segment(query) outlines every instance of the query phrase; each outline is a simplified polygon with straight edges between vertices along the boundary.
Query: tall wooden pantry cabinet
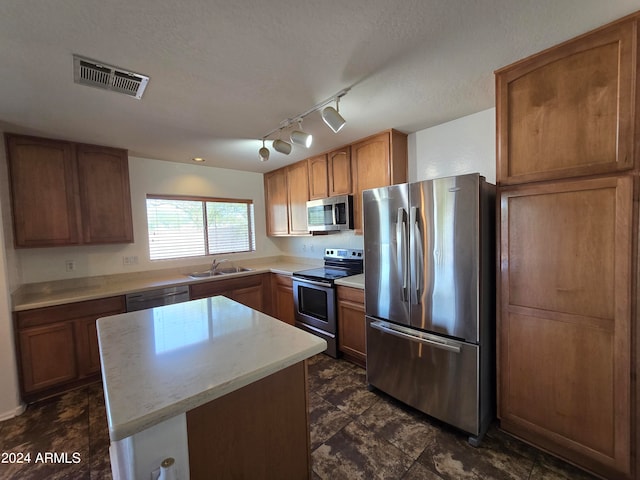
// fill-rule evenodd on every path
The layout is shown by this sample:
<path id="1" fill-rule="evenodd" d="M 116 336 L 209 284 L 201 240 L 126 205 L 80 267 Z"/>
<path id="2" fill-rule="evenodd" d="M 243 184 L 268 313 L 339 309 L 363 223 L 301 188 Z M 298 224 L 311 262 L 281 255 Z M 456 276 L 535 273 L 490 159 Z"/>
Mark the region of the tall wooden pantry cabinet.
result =
<path id="1" fill-rule="evenodd" d="M 638 329 L 637 312 L 638 208 L 637 203 L 639 122 L 637 98 L 638 31 L 639 13 L 625 18 L 496 71 L 497 125 L 497 174 L 500 196 L 498 360 L 498 413 L 502 429 L 605 478 L 635 478 L 638 470 L 634 452 L 637 443 L 638 387 L 634 382 L 637 363 Z"/>

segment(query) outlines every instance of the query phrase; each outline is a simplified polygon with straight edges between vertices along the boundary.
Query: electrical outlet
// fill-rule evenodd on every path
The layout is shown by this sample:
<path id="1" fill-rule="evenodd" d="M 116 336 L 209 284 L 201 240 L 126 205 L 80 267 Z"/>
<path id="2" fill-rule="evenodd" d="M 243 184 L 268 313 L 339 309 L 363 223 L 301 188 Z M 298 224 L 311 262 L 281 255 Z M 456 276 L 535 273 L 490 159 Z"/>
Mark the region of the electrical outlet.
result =
<path id="1" fill-rule="evenodd" d="M 74 272 L 76 269 L 76 264 L 75 260 L 66 260 L 65 263 L 65 268 L 67 272 Z"/>
<path id="2" fill-rule="evenodd" d="M 132 256 L 123 256 L 123 265 L 127 266 L 131 265 L 135 265 L 138 264 L 138 257 L 134 255 Z"/>

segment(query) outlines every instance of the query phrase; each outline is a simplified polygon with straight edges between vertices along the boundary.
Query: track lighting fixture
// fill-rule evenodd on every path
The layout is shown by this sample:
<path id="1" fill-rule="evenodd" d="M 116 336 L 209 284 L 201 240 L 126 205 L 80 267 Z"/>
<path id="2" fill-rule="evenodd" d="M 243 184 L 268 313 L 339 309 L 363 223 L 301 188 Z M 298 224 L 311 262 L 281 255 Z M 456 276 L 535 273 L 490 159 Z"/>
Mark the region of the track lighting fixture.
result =
<path id="1" fill-rule="evenodd" d="M 340 115 L 339 110 L 339 98 L 341 97 L 336 97 L 336 108 L 329 106 L 324 108 L 321 114 L 324 121 L 332 130 L 335 134 L 343 128 L 346 123 L 345 119 Z"/>
<path id="2" fill-rule="evenodd" d="M 335 133 L 341 130 L 346 123 L 345 119 L 339 114 L 339 102 L 340 98 L 347 94 L 350 88 L 346 88 L 326 100 L 315 105 L 310 109 L 294 117 L 288 118 L 281 122 L 279 127 L 274 129 L 262 137 L 263 146 L 259 150 L 259 158 L 262 162 L 269 160 L 269 151 L 265 146 L 265 141 L 277 132 L 278 138 L 272 142 L 273 149 L 278 152 L 287 155 L 292 151 L 292 144 L 281 139 L 280 136 L 284 130 L 288 130 L 293 125 L 297 124 L 298 128 L 290 133 L 290 141 L 295 144 L 304 146 L 308 148 L 311 146 L 313 139 L 312 135 L 303 131 L 301 125 L 304 118 L 312 113 L 323 109 L 321 114 L 324 121 L 332 130 Z M 334 101 L 336 102 L 336 108 L 331 107 L 326 105 Z"/>
<path id="3" fill-rule="evenodd" d="M 284 154 L 287 155 L 291 152 L 292 148 L 292 145 L 280 139 L 277 139 L 272 142 L 272 146 L 276 151 Z"/>
<path id="4" fill-rule="evenodd" d="M 298 120 L 298 130 L 292 131 L 290 137 L 291 142 L 300 145 L 305 146 L 307 149 L 311 146 L 313 139 L 312 135 L 302 131 L 301 120 Z"/>
<path id="5" fill-rule="evenodd" d="M 263 138 L 262 143 L 262 147 L 259 151 L 259 155 L 260 161 L 264 162 L 268 161 L 270 153 L 269 148 L 268 150 L 265 146 L 265 141 Z"/>

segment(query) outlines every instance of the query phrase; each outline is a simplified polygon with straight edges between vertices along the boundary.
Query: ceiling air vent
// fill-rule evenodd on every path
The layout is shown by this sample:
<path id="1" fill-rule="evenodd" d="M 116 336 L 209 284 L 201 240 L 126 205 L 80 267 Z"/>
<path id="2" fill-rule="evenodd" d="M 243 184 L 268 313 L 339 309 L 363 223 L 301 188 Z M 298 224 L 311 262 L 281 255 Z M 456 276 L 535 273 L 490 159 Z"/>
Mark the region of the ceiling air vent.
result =
<path id="1" fill-rule="evenodd" d="M 141 74 L 131 72 L 86 58 L 74 54 L 74 82 L 78 84 L 89 86 L 117 92 L 140 99 L 141 98 L 149 80 L 149 77 Z"/>

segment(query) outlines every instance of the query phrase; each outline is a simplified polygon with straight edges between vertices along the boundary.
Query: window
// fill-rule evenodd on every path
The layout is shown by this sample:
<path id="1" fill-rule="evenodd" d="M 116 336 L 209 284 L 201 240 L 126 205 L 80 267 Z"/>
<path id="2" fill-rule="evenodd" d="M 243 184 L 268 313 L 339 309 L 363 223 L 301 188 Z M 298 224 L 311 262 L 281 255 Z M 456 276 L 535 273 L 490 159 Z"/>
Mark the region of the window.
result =
<path id="1" fill-rule="evenodd" d="M 255 240 L 253 206 L 252 200 L 146 195 L 150 256 L 151 260 L 169 259 L 219 254 L 255 251 Z"/>

